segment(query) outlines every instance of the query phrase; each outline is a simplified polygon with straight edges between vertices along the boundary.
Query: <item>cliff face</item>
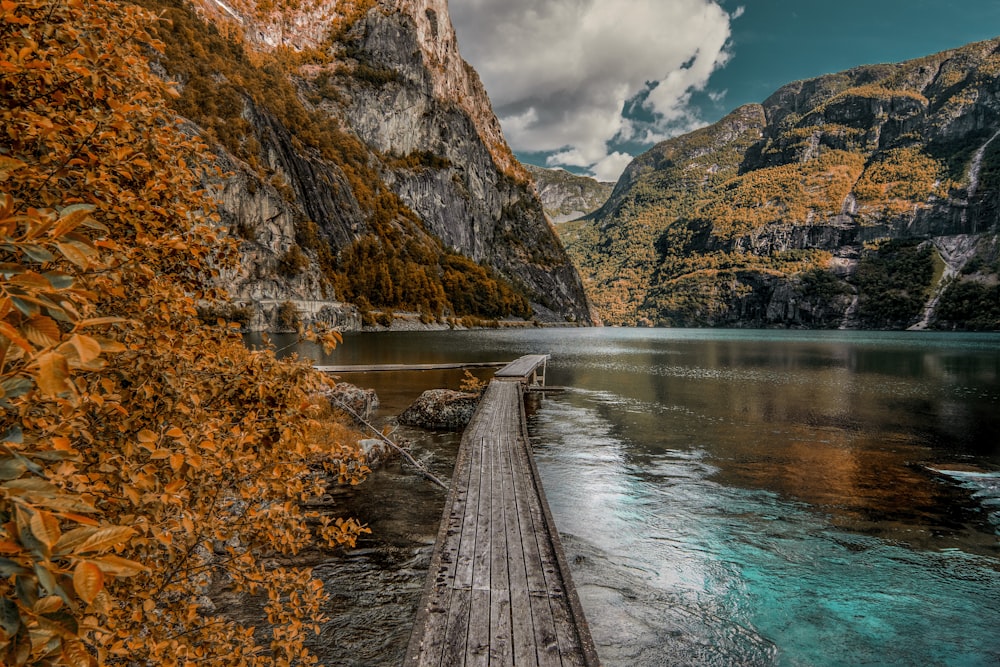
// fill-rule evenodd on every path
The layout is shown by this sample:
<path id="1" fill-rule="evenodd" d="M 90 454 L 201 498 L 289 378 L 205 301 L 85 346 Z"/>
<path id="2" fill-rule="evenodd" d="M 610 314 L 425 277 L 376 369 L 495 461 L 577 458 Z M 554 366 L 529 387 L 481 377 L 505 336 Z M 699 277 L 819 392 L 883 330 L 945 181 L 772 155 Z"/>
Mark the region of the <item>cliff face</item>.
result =
<path id="1" fill-rule="evenodd" d="M 426 0 L 422 2 L 383 3 L 380 10 L 372 10 L 343 39 L 356 67 L 384 74 L 374 83 L 371 76 L 345 79 L 346 122 L 369 147 L 398 159 L 387 161 L 383 173 L 387 184 L 446 246 L 487 265 L 525 286 L 532 296 L 537 311 L 582 322 L 590 321 L 581 284 L 555 233 L 549 226 L 527 173 L 507 147 L 488 98 L 475 72 L 460 58 L 445 0 Z"/>
<path id="2" fill-rule="evenodd" d="M 525 164 L 525 167 L 533 179 L 545 212 L 557 224 L 577 219 L 594 212 L 608 201 L 614 187 L 613 183 L 601 182 L 589 177 L 576 175 L 561 169 L 548 169 Z"/>
<path id="3" fill-rule="evenodd" d="M 896 65 L 869 66 L 784 86 L 761 105 L 748 105 L 709 128 L 664 142 L 639 158 L 627 169 L 606 206 L 564 234 L 568 247 L 592 286 L 595 301 L 605 318 L 615 322 L 669 325 L 909 328 L 942 327 L 1000 328 L 1000 294 L 997 290 L 1000 166 L 1000 41 L 994 40 Z"/>
<path id="4" fill-rule="evenodd" d="M 253 328 L 287 328 L 297 321 L 324 320 L 351 329 L 393 310 L 420 311 L 423 321 L 468 316 L 475 318 L 531 317 L 547 321 L 591 322 L 580 279 L 545 217 L 528 175 L 510 153 L 477 75 L 460 57 L 445 0 L 308 2 L 264 4 L 246 0 L 190 4 L 181 0 L 142 0 L 145 5 L 168 15 L 174 27 L 159 29 L 167 50 L 159 65 L 179 86 L 178 112 L 215 146 L 220 168 L 231 174 L 220 183 L 223 218 L 240 240 L 241 267 L 221 277 L 234 302 L 228 313 Z"/>

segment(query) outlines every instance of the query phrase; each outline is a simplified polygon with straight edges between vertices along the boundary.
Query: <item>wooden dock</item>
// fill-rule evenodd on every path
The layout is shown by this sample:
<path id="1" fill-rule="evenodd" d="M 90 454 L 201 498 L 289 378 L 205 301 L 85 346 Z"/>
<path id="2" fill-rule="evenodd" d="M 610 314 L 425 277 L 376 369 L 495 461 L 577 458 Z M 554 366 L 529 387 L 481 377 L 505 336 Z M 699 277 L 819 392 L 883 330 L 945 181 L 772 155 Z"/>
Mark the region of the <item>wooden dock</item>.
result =
<path id="1" fill-rule="evenodd" d="M 523 358 L 501 371 L 491 383 L 463 437 L 428 576 L 404 664 L 409 666 L 508 665 L 558 665 L 587 667 L 599 664 L 529 447 L 523 407 L 523 391 L 548 356 L 533 354 L 530 362 Z"/>

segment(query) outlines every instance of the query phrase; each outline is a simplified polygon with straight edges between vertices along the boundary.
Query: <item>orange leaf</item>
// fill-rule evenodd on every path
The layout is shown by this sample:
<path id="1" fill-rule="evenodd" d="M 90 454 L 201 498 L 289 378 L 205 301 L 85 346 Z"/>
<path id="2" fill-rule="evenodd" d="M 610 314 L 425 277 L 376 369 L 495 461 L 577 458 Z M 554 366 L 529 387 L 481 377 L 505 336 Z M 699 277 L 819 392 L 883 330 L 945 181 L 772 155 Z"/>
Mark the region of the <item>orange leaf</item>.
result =
<path id="1" fill-rule="evenodd" d="M 76 204 L 62 210 L 62 216 L 59 220 L 55 228 L 51 233 L 53 237 L 58 238 L 71 231 L 83 223 L 94 209 L 94 205 Z"/>
<path id="2" fill-rule="evenodd" d="M 11 325 L 4 321 L 0 321 L 0 335 L 4 336 L 13 343 L 17 345 L 27 352 L 32 352 L 33 348 L 23 336 L 15 329 Z"/>
<path id="3" fill-rule="evenodd" d="M 96 531 L 74 550 L 75 553 L 82 553 L 102 550 L 122 543 L 126 541 L 134 535 L 136 531 L 129 527 L 117 526 L 102 528 Z"/>
<path id="4" fill-rule="evenodd" d="M 8 540 L 0 540 L 0 553 L 13 554 L 20 553 L 24 548 L 15 543 Z"/>
<path id="5" fill-rule="evenodd" d="M 65 258 L 81 268 L 89 268 L 91 261 L 87 253 L 82 251 L 79 244 L 71 243 L 57 243 L 56 245 Z"/>
<path id="6" fill-rule="evenodd" d="M 127 322 L 127 319 L 118 317 L 101 317 L 97 318 L 88 318 L 77 323 L 77 329 L 92 326 L 97 326 L 118 323 Z"/>
<path id="7" fill-rule="evenodd" d="M 38 315 L 31 318 L 22 324 L 22 330 L 26 338 L 30 341 L 41 347 L 47 347 L 56 344 L 60 339 L 61 333 L 55 321 L 51 317 Z"/>
<path id="8" fill-rule="evenodd" d="M 133 576 L 145 571 L 145 567 L 138 563 L 127 559 L 112 555 L 101 556 L 90 561 L 97 565 L 104 573 L 122 577 Z"/>
<path id="9" fill-rule="evenodd" d="M 74 570 L 73 581 L 76 592 L 81 599 L 88 604 L 92 603 L 104 585 L 104 573 L 98 565 L 88 561 L 80 561 Z"/>
<path id="10" fill-rule="evenodd" d="M 63 534 L 55 545 L 53 551 L 58 555 L 66 554 L 71 552 L 78 546 L 84 542 L 96 532 L 98 528 L 88 526 L 73 529 Z"/>
<path id="11" fill-rule="evenodd" d="M 57 396 L 63 393 L 72 392 L 73 387 L 69 380 L 69 369 L 65 356 L 56 352 L 49 352 L 38 356 L 37 361 L 39 370 L 36 381 L 40 389 L 49 396 Z"/>
<path id="12" fill-rule="evenodd" d="M 101 352 L 101 346 L 98 341 L 90 337 L 78 334 L 74 334 L 69 341 L 77 351 L 80 357 L 80 361 L 85 364 L 97 358 Z"/>
<path id="13" fill-rule="evenodd" d="M 185 461 L 185 456 L 181 453 L 174 453 L 170 458 L 170 465 L 175 471 L 179 471 L 183 465 Z"/>
<path id="14" fill-rule="evenodd" d="M 37 511 L 31 516 L 30 523 L 31 533 L 50 550 L 58 542 L 60 535 L 59 522 L 57 518 L 48 512 L 41 511 Z"/>
<path id="15" fill-rule="evenodd" d="M 48 614 L 59 610 L 62 606 L 63 602 L 62 598 L 57 595 L 51 595 L 38 599 L 33 608 L 33 612 L 39 615 Z"/>
<path id="16" fill-rule="evenodd" d="M 156 442 L 159 436 L 154 432 L 148 429 L 143 429 L 138 433 L 138 438 L 139 442 L 145 443 L 149 443 Z"/>

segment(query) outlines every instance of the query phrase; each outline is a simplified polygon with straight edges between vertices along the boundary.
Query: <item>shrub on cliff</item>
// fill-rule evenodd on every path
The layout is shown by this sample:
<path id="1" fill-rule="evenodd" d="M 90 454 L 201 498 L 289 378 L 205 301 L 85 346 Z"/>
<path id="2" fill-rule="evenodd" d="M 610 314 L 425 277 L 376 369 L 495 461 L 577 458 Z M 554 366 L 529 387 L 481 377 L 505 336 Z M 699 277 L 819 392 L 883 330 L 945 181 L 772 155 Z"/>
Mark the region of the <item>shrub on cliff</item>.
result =
<path id="1" fill-rule="evenodd" d="M 159 46 L 146 31 L 152 17 L 130 5 L 108 0 L 26 0 L 0 3 L 0 193 L 0 599 L 0 663 L 11 665 L 180 664 L 230 665 L 312 663 L 303 646 L 304 632 L 319 622 L 322 587 L 308 571 L 274 566 L 262 557 L 294 553 L 319 536 L 328 544 L 352 543 L 363 528 L 352 520 L 327 521 L 301 512 L 298 502 L 323 490 L 309 463 L 328 462 L 332 473 L 356 482 L 364 466 L 333 467 L 332 460 L 359 462 L 358 450 L 350 434 L 318 445 L 310 433 L 319 426 L 311 397 L 330 383 L 303 364 L 278 363 L 270 352 L 250 352 L 226 322 L 205 326 L 196 308 L 218 296 L 203 287 L 213 267 L 233 260 L 232 248 L 213 226 L 212 204 L 200 188 L 204 149 L 181 131 L 164 102 L 163 84 L 150 71 L 145 55 Z M 215 613 L 202 597 L 210 584 L 224 581 L 236 594 L 258 595 L 270 628 L 254 631 Z M 307 521 L 319 522 L 318 536 Z"/>

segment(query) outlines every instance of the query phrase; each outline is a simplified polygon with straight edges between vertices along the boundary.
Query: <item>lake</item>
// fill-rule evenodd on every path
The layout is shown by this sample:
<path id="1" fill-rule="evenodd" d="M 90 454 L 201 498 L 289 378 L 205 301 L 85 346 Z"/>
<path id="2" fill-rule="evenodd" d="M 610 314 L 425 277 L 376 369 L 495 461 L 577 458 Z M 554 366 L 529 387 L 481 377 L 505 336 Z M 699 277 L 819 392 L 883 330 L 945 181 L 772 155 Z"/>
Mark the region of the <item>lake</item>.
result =
<path id="1" fill-rule="evenodd" d="M 1000 335 L 974 334 L 616 329 L 617 328 L 353 334 L 329 357 L 307 345 L 295 349 L 329 364 L 503 361 L 528 353 L 550 353 L 547 383 L 566 388 L 530 405 L 529 428 L 540 474 L 601 659 L 605 665 L 1000 665 Z M 344 654 L 324 656 L 332 664 L 397 664 L 405 646 L 445 495 L 400 465 L 390 465 L 343 499 L 346 508 L 370 523 L 375 534 L 342 564 L 327 567 L 328 587 L 335 596 L 329 627 Z M 461 372 L 343 375 L 345 380 L 376 388 L 383 401 L 383 415 L 397 414 L 425 388 L 458 387 Z M 442 476 L 450 475 L 458 438 L 403 429 L 398 435 L 412 443 L 415 454 Z M 356 592 L 357 581 L 375 590 Z"/>

